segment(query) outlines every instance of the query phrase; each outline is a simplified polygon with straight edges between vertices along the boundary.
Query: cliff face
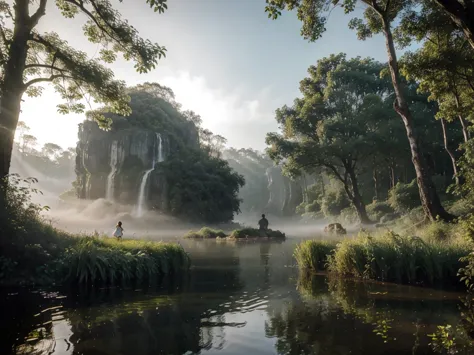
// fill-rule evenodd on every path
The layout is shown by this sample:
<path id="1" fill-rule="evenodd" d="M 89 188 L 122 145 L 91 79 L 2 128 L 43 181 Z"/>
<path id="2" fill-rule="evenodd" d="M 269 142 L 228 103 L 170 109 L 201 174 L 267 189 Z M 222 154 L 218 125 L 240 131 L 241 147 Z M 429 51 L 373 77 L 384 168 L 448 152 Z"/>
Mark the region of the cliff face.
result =
<path id="1" fill-rule="evenodd" d="M 79 140 L 77 144 L 76 171 L 76 189 L 78 197 L 82 199 L 90 199 L 105 198 L 126 204 L 137 205 L 145 205 L 149 208 L 167 210 L 166 192 L 167 184 L 159 165 L 168 158 L 173 149 L 178 149 L 177 145 L 167 134 L 130 126 L 117 119 L 111 131 L 101 130 L 95 122 L 86 121 L 79 125 Z M 187 144 L 194 147 L 198 144 L 197 132 L 190 131 Z"/>
<path id="2" fill-rule="evenodd" d="M 266 209 L 269 213 L 280 216 L 290 216 L 294 214 L 297 206 L 303 201 L 303 190 L 300 182 L 291 180 L 282 174 L 281 167 L 271 167 L 267 169 L 268 188 L 270 196 Z"/>

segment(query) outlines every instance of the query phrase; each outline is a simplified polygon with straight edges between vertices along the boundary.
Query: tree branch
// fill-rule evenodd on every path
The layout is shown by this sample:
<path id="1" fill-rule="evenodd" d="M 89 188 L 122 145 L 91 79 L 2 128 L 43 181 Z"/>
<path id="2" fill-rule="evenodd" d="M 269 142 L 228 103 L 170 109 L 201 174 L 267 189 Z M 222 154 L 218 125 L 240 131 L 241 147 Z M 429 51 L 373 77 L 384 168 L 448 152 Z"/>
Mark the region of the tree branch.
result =
<path id="1" fill-rule="evenodd" d="M 46 14 L 46 10 L 47 0 L 40 0 L 40 4 L 36 12 L 31 16 L 30 21 L 30 28 L 33 29 L 38 23 L 41 18 L 42 17 Z"/>
<path id="2" fill-rule="evenodd" d="M 65 78 L 75 80 L 73 77 L 61 74 L 55 74 L 57 75 L 52 75 L 48 78 L 36 78 L 29 81 L 23 85 L 23 90 L 26 90 L 29 86 L 42 82 L 51 82 L 56 79 L 61 78 Z"/>
<path id="3" fill-rule="evenodd" d="M 114 33 L 110 33 L 108 29 L 103 27 L 92 13 L 86 8 L 85 7 L 83 1 L 77 2 L 74 0 L 64 0 L 67 2 L 76 6 L 85 14 L 89 17 L 102 32 L 106 34 L 113 40 L 121 47 L 123 47 L 122 41 L 118 38 L 114 38 Z M 112 32 L 115 32 L 115 30 L 108 22 L 104 20 L 100 13 L 94 5 L 93 1 L 91 1 L 91 4 L 94 8 L 98 15 L 104 22 L 109 28 Z"/>
<path id="4" fill-rule="evenodd" d="M 25 69 L 34 68 L 41 68 L 55 70 L 62 72 L 64 72 L 68 71 L 67 69 L 63 69 L 56 67 L 52 65 L 45 64 L 41 64 L 37 63 L 39 64 L 31 64 L 25 65 Z"/>

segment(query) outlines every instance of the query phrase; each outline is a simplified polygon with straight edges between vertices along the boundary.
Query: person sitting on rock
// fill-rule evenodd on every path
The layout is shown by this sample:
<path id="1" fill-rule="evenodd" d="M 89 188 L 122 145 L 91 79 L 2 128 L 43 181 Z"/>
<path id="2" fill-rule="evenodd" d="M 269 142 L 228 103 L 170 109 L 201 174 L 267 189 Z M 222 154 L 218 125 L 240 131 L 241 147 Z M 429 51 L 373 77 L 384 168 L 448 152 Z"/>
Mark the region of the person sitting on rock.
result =
<path id="1" fill-rule="evenodd" d="M 114 234 L 113 233 L 114 237 L 115 237 L 120 240 L 122 238 L 124 229 L 122 227 L 122 223 L 123 222 L 119 221 L 116 226 L 116 228 Z"/>
<path id="2" fill-rule="evenodd" d="M 259 225 L 259 230 L 262 231 L 266 231 L 268 228 L 269 223 L 267 219 L 265 218 L 265 214 L 262 214 L 262 218 L 260 219 L 258 223 Z"/>

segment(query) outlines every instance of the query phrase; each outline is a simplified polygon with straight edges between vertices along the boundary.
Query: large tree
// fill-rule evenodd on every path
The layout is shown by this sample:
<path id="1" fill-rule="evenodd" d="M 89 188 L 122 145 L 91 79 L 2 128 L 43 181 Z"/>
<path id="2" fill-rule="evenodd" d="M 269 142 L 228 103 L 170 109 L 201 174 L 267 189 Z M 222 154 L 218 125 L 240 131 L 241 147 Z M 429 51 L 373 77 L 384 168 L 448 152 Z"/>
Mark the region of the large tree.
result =
<path id="1" fill-rule="evenodd" d="M 50 82 L 65 101 L 57 107 L 59 112 L 65 114 L 70 112 L 83 113 L 86 107 L 81 101 L 84 97 L 106 104 L 109 111 L 124 115 L 130 113 L 129 100 L 125 90 L 125 83 L 114 79 L 113 72 L 101 64 L 112 63 L 117 57 L 120 52 L 126 60 L 133 60 L 137 71 L 141 73 L 147 72 L 155 67 L 159 58 L 165 54 L 165 48 L 141 38 L 136 29 L 123 19 L 110 0 L 55 0 L 55 5 L 64 17 L 71 19 L 83 14 L 87 20 L 83 28 L 84 34 L 89 41 L 102 46 L 99 59 L 89 59 L 87 54 L 72 47 L 55 32 L 43 33 L 39 31 L 38 24 L 48 19 L 46 11 L 48 0 L 16 0 L 10 1 L 0 0 L 0 7 L 0 180 L 9 173 L 14 136 L 20 113 L 20 107 L 23 95 L 37 96 L 41 94 L 41 88 L 38 84 Z M 166 0 L 146 0 L 147 4 L 156 11 L 162 12 L 167 8 Z M 93 111 L 95 119 L 103 126 L 108 126 L 111 122 L 99 113 Z M 52 23 L 54 18 L 48 18 Z"/>
<path id="2" fill-rule="evenodd" d="M 387 108 L 383 101 L 391 92 L 391 86 L 379 75 L 383 65 L 372 60 L 358 58 L 347 60 L 343 53 L 319 60 L 316 66 L 312 66 L 308 71 L 310 75 L 301 82 L 302 99 L 296 99 L 294 105 L 277 110 L 277 120 L 284 134 L 269 133 L 266 141 L 271 146 L 268 151 L 270 156 L 278 162 L 283 160 L 287 171 L 296 174 L 305 171 L 311 173 L 320 168 L 324 168 L 330 174 L 341 181 L 348 198 L 357 212 L 362 223 L 370 223 L 360 191 L 359 178 L 370 159 L 384 144 L 384 139 L 381 133 L 385 123 L 393 116 L 393 111 Z"/>
<path id="3" fill-rule="evenodd" d="M 438 217 L 444 220 L 450 220 L 455 217 L 450 215 L 442 206 L 431 175 L 428 163 L 422 153 L 418 135 L 416 131 L 413 115 L 410 109 L 409 102 L 406 97 L 404 83 L 400 74 L 398 60 L 394 42 L 392 29 L 393 23 L 399 15 L 413 6 L 413 2 L 401 0 L 347 0 L 343 1 L 333 0 L 266 0 L 267 4 L 266 10 L 271 18 L 277 19 L 283 10 L 297 10 L 298 17 L 303 23 L 301 32 L 304 38 L 314 41 L 320 38 L 325 30 L 326 21 L 329 14 L 335 6 L 341 6 L 347 14 L 354 11 L 357 6 L 365 7 L 364 19 L 356 18 L 350 21 L 350 28 L 356 29 L 360 39 L 365 39 L 375 34 L 381 33 L 385 36 L 389 70 L 393 85 L 395 96 L 393 107 L 402 119 L 405 126 L 406 134 L 409 142 L 413 163 L 416 173 L 421 202 L 426 216 L 435 221 Z"/>

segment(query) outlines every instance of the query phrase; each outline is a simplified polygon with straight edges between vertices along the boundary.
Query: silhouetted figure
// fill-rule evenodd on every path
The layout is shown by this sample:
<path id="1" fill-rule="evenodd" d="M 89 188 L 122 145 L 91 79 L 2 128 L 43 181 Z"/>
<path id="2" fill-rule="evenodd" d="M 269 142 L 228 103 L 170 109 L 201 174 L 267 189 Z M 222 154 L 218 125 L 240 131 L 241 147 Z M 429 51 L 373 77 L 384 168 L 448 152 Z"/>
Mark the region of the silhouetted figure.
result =
<path id="1" fill-rule="evenodd" d="M 123 222 L 119 221 L 116 226 L 116 228 L 113 235 L 118 239 L 120 240 L 122 238 L 124 229 L 122 227 L 122 223 Z"/>
<path id="2" fill-rule="evenodd" d="M 262 216 L 261 221 L 260 219 L 258 223 L 259 225 L 259 230 L 264 231 L 266 231 L 268 228 L 269 223 L 267 219 L 265 218 L 265 214 L 262 214 Z"/>

